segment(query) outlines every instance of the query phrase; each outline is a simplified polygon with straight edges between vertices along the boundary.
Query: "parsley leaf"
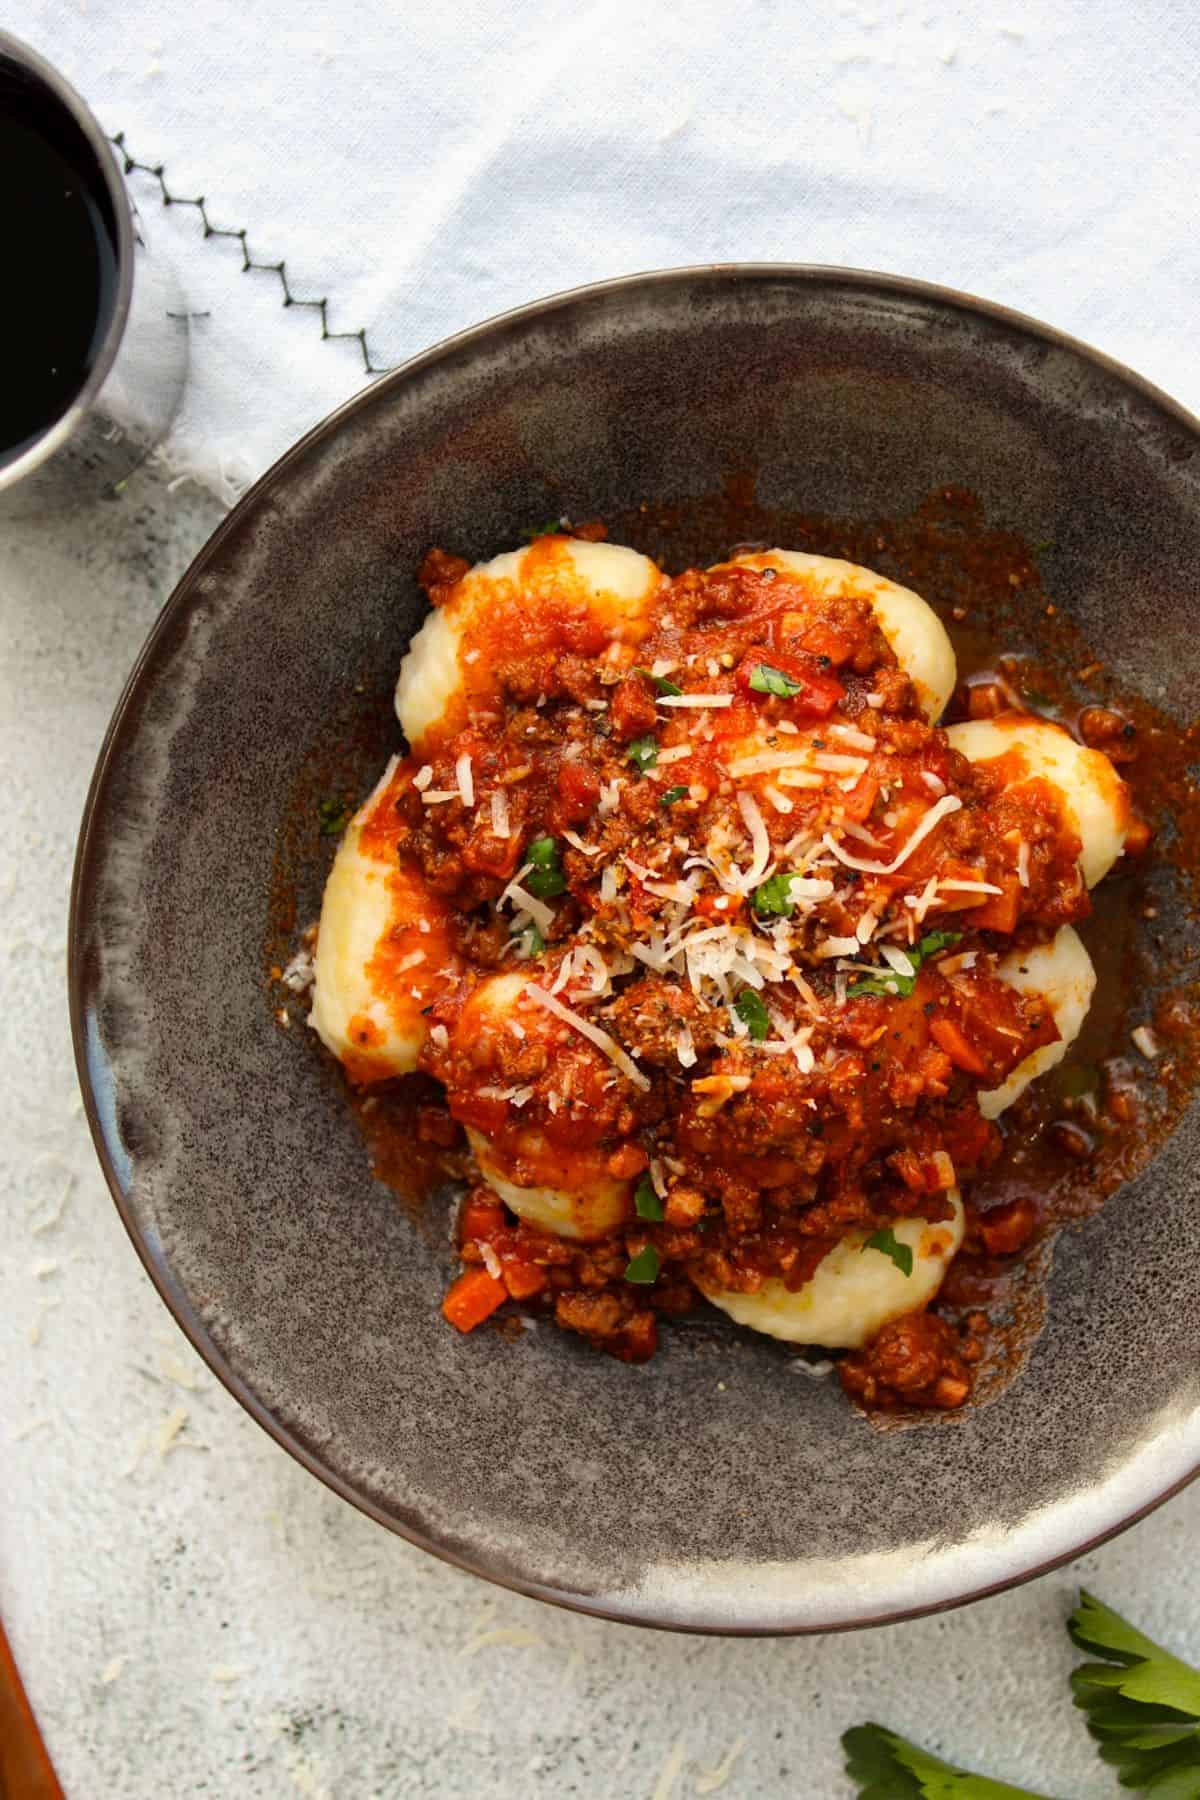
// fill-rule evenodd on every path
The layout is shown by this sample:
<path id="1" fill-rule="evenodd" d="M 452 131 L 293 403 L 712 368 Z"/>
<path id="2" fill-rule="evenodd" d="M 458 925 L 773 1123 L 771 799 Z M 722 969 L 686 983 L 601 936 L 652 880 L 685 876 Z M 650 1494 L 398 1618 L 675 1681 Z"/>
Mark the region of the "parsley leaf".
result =
<path id="1" fill-rule="evenodd" d="M 867 1723 L 844 1732 L 841 1740 L 846 1759 L 846 1773 L 859 1787 L 859 1800 L 1050 1800 L 1044 1796 L 959 1769 L 875 1723 Z"/>
<path id="2" fill-rule="evenodd" d="M 643 666 L 636 666 L 633 672 L 643 676 L 653 684 L 660 695 L 673 696 L 680 696 L 683 691 L 679 686 L 664 676 L 658 676 Z"/>
<path id="3" fill-rule="evenodd" d="M 923 961 L 956 944 L 961 940 L 962 932 L 939 929 L 926 934 L 919 940 L 914 960 Z"/>
<path id="4" fill-rule="evenodd" d="M 564 521 L 560 516 L 543 523 L 527 529 L 522 533 L 523 540 L 529 544 L 542 537 L 552 535 L 559 535 L 563 529 Z"/>
<path id="5" fill-rule="evenodd" d="M 353 808 L 347 803 L 334 798 L 327 798 L 318 803 L 317 812 L 321 836 L 340 836 L 353 815 Z"/>
<path id="6" fill-rule="evenodd" d="M 911 1277 L 913 1266 L 913 1252 L 910 1246 L 900 1243 L 896 1238 L 892 1227 L 888 1226 L 877 1231 L 867 1238 L 863 1246 L 864 1250 L 875 1250 L 889 1257 L 905 1277 Z"/>
<path id="7" fill-rule="evenodd" d="M 669 806 L 688 796 L 690 787 L 684 784 L 674 786 L 666 790 L 660 797 L 660 805 Z"/>
<path id="8" fill-rule="evenodd" d="M 643 773 L 656 766 L 658 759 L 658 747 L 656 739 L 651 735 L 646 735 L 633 740 L 628 747 L 628 757 Z"/>
<path id="9" fill-rule="evenodd" d="M 791 894 L 791 884 L 794 875 L 784 872 L 772 876 L 755 890 L 753 904 L 755 912 L 761 916 L 777 916 L 790 917 L 795 909 Z"/>
<path id="10" fill-rule="evenodd" d="M 1114 1766 L 1123 1787 L 1146 1791 L 1161 1800 L 1187 1800 L 1200 1793 L 1200 1672 L 1166 1651 L 1084 1590 L 1067 1626 L 1075 1645 L 1106 1660 L 1084 1663 L 1070 1677 L 1076 1705 L 1086 1714 L 1088 1730 L 1100 1746 L 1101 1759 Z"/>
<path id="11" fill-rule="evenodd" d="M 533 865 L 526 878 L 525 885 L 529 893 L 540 899 L 550 899 L 565 892 L 566 882 L 561 866 L 558 846 L 555 838 L 544 836 L 530 842 L 526 851 L 526 860 Z"/>
<path id="12" fill-rule="evenodd" d="M 756 665 L 750 677 L 749 685 L 752 690 L 786 699 L 792 697 L 801 691 L 803 684 L 795 680 L 774 666 L 764 662 Z"/>
<path id="13" fill-rule="evenodd" d="M 630 1283 L 648 1285 L 656 1281 L 660 1267 L 660 1257 L 653 1245 L 646 1245 L 628 1264 L 624 1272 L 624 1279 Z"/>
<path id="14" fill-rule="evenodd" d="M 879 976 L 866 976 L 847 989 L 847 998 L 912 996 L 917 975 L 923 962 L 960 941 L 962 934 L 954 931 L 936 930 L 925 935 L 918 944 L 905 952 L 913 966 L 913 975 L 907 976 L 889 968 L 881 969 Z"/>
<path id="15" fill-rule="evenodd" d="M 637 1216 L 643 1219 L 654 1221 L 662 1221 L 664 1217 L 663 1205 L 648 1174 L 640 1178 L 634 1193 L 634 1203 Z"/>
<path id="16" fill-rule="evenodd" d="M 767 1037 L 770 1026 L 769 1016 L 764 1002 L 755 990 L 747 987 L 740 991 L 734 1001 L 734 1010 L 742 1021 L 748 1028 L 751 1038 L 755 1041 L 761 1042 Z"/>

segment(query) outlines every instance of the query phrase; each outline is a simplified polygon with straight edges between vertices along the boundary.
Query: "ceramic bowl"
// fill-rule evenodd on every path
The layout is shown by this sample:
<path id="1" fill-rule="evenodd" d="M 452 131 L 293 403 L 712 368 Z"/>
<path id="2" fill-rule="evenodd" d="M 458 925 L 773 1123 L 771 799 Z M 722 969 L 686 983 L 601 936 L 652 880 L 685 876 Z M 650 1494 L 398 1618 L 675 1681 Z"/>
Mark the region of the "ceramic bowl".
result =
<path id="1" fill-rule="evenodd" d="M 266 1430 L 338 1493 L 418 1545 L 517 1590 L 607 1616 L 694 1631 L 793 1632 L 881 1622 L 983 1595 L 1050 1566 L 1122 1527 L 1190 1479 L 1200 1458 L 1200 1260 L 1196 1255 L 1200 1118 L 1195 1107 L 1147 1170 L 1055 1249 L 1046 1322 L 1025 1367 L 996 1401 L 924 1428 L 879 1433 L 849 1407 L 834 1382 L 804 1379 L 780 1347 L 704 1318 L 671 1333 L 665 1354 L 633 1370 L 544 1325 L 513 1342 L 490 1330 L 464 1340 L 444 1324 L 438 1306 L 452 1263 L 447 1195 L 413 1211 L 375 1179 L 338 1072 L 302 1025 L 281 1029 L 269 968 L 316 910 L 332 845 L 313 824 L 321 791 L 364 794 L 399 737 L 389 703 L 397 665 L 425 607 L 414 570 L 430 543 L 482 558 L 550 515 L 599 516 L 675 568 L 727 552 L 751 486 L 760 518 L 800 506 L 829 515 L 898 516 L 953 481 L 1032 542 L 1054 540 L 1046 577 L 1056 599 L 1131 686 L 1187 719 L 1200 669 L 1200 462 L 1196 421 L 1129 372 L 1057 332 L 993 306 L 898 278 L 827 269 L 738 265 L 633 277 L 550 299 L 463 333 L 367 389 L 292 449 L 232 511 L 166 605 L 117 709 L 88 802 L 74 884 L 70 986 L 80 1071 L 96 1143 L 123 1220 L 166 1303 L 209 1364 Z"/>

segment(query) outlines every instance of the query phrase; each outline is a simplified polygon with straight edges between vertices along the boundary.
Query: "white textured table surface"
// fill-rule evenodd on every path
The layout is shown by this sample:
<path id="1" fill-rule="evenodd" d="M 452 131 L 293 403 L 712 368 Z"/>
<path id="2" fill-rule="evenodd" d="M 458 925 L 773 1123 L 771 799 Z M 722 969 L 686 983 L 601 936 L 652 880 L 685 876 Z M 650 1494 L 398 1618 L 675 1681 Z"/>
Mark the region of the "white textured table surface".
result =
<path id="1" fill-rule="evenodd" d="M 1066 1698 L 1071 1655 L 1061 1623 L 1079 1578 L 1187 1655 L 1200 1656 L 1200 1572 L 1194 1555 L 1200 1487 L 1073 1569 L 961 1612 L 873 1633 L 781 1643 L 668 1637 L 575 1617 L 498 1591 L 425 1557 L 350 1510 L 273 1446 L 192 1355 L 146 1280 L 107 1196 L 81 1114 L 70 1051 L 65 988 L 67 896 L 75 833 L 96 750 L 122 682 L 167 590 L 219 516 L 214 503 L 141 476 L 120 505 L 53 526 L 8 527 L 0 536 L 3 1053 L 0 1136 L 0 1608 L 70 1800 L 303 1795 L 352 1800 L 378 1795 L 793 1796 L 844 1796 L 837 1734 L 872 1716 L 981 1769 L 1069 1798 L 1115 1794 Z"/>

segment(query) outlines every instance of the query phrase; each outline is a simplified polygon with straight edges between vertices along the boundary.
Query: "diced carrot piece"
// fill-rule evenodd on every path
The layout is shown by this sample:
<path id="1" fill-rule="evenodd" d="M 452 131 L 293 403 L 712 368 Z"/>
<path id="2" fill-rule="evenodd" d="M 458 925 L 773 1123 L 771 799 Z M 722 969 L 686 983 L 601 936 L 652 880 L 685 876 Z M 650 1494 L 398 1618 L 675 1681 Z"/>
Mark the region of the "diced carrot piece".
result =
<path id="1" fill-rule="evenodd" d="M 1017 876 L 1013 874 L 999 877 L 1004 890 L 1002 895 L 988 897 L 986 906 L 974 912 L 971 923 L 977 929 L 985 929 L 1010 934 L 1017 926 L 1020 908 L 1021 885 Z"/>
<path id="2" fill-rule="evenodd" d="M 988 1252 L 993 1255 L 1011 1255 L 1023 1248 L 1033 1234 L 1037 1225 L 1037 1215 L 1033 1203 L 1026 1197 L 1020 1197 L 990 1210 L 979 1217 L 979 1231 Z"/>
<path id="3" fill-rule="evenodd" d="M 503 1280 L 510 1296 L 518 1300 L 528 1298 L 542 1291 L 546 1287 L 547 1277 L 545 1270 L 537 1264 L 513 1260 L 503 1262 Z"/>
<path id="4" fill-rule="evenodd" d="M 746 904 L 744 897 L 724 894 L 704 893 L 697 895 L 693 903 L 693 910 L 701 916 L 719 921 L 730 922 L 736 917 Z"/>
<path id="5" fill-rule="evenodd" d="M 460 1241 L 467 1242 L 472 1240 L 486 1242 L 507 1227 L 503 1208 L 497 1200 L 473 1193 L 466 1201 L 462 1209 L 460 1223 Z"/>
<path id="6" fill-rule="evenodd" d="M 951 911 L 982 908 L 991 898 L 997 897 L 974 891 L 961 892 L 941 886 L 937 898 L 938 911 Z M 947 858 L 938 869 L 938 879 L 940 883 L 955 881 L 986 882 L 988 877 L 983 869 L 954 858 Z M 970 921 L 973 925 L 979 922 L 977 918 Z"/>
<path id="7" fill-rule="evenodd" d="M 860 778 L 855 787 L 850 790 L 843 803 L 844 816 L 853 821 L 861 822 L 869 816 L 879 792 L 879 781 L 869 773 Z"/>
<path id="8" fill-rule="evenodd" d="M 445 1318 L 458 1330 L 465 1333 L 475 1329 L 509 1298 L 505 1281 L 492 1277 L 485 1268 L 468 1269 L 456 1279 L 443 1300 L 442 1309 Z"/>
<path id="9" fill-rule="evenodd" d="M 938 1014 L 931 1018 L 929 1026 L 930 1035 L 955 1066 L 968 1073 L 980 1076 L 987 1076 L 987 1065 L 970 1044 L 956 1021 L 947 1014 Z"/>

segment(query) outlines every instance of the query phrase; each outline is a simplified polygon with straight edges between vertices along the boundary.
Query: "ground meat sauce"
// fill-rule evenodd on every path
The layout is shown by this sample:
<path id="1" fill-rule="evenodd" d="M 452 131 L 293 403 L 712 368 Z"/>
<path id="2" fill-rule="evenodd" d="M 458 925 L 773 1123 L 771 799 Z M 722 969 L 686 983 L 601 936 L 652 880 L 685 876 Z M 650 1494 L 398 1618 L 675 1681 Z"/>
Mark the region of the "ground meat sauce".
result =
<path id="1" fill-rule="evenodd" d="M 456 993 L 435 1005 L 422 1068 L 445 1092 L 445 1111 L 424 1096 L 417 1131 L 425 1149 L 460 1164 L 463 1124 L 487 1136 L 521 1186 L 572 1166 L 638 1182 L 638 1214 L 596 1243 L 565 1241 L 517 1220 L 483 1183 L 468 1191 L 457 1231 L 463 1265 L 608 1353 L 635 1362 L 654 1354 L 661 1320 L 693 1310 L 705 1285 L 752 1294 L 771 1276 L 797 1290 L 851 1226 L 875 1231 L 905 1216 L 948 1218 L 948 1190 L 963 1186 L 967 1233 L 933 1309 L 895 1319 L 837 1365 L 845 1391 L 868 1410 L 953 1409 L 1011 1376 L 1039 1322 L 1040 1290 L 1024 1281 L 1062 1222 L 1084 1216 L 1147 1159 L 1195 1083 L 1193 984 L 1181 984 L 1159 1004 L 1153 1061 L 1129 1047 L 1089 1063 L 1093 1044 L 1124 1043 L 1137 957 L 1128 940 L 1129 879 L 1090 898 L 1077 872 L 1079 846 L 1047 784 L 1007 789 L 1002 766 L 967 764 L 928 723 L 864 599 L 816 600 L 768 571 L 690 569 L 664 587 L 651 634 L 624 666 L 602 659 L 580 621 L 535 647 L 492 645 L 501 703 L 488 716 L 459 717 L 427 757 L 434 789 L 452 790 L 459 758 L 470 756 L 476 805 L 424 805 L 403 762 L 369 823 L 416 865 L 449 914 L 449 935 L 465 969 Z M 1136 795 L 1127 850 L 1140 856 L 1167 809 L 1197 808 L 1195 789 L 1179 782 L 1181 734 L 1146 707 L 1078 703 L 1050 663 L 987 654 L 971 636 L 999 630 L 978 599 L 1037 583 L 1020 540 L 986 531 L 973 501 L 948 489 L 888 539 L 876 528 L 794 523 L 781 540 L 871 564 L 925 591 L 955 630 L 961 679 L 948 719 L 1022 708 L 1056 718 L 1117 763 Z M 807 869 L 835 885 L 820 905 L 779 916 L 702 874 L 686 904 L 689 919 L 753 927 L 793 967 L 795 981 L 771 981 L 765 1023 L 726 977 L 727 1000 L 696 989 L 678 963 L 650 968 L 632 952 L 677 932 L 690 860 L 727 843 L 726 868 L 748 863 L 747 814 L 727 771 L 733 742 L 783 747 L 798 730 L 827 751 L 834 780 L 783 790 L 785 809 L 760 808 L 774 867 Z M 1058 1034 L 1048 1006 L 996 979 L 996 958 L 1088 917 L 1093 897 L 1123 950 L 1123 989 L 1102 980 L 1080 1047 L 996 1125 L 983 1120 L 975 1098 Z M 453 1026 L 477 981 L 513 967 L 546 992 L 585 943 L 604 974 L 586 1005 L 568 979 L 562 997 L 635 1061 L 638 1083 L 565 1023 L 552 1041 L 491 1027 L 456 1045 Z M 509 888 L 539 839 L 552 839 L 561 886 L 545 929 L 514 932 Z M 420 573 L 435 606 L 467 569 L 463 559 L 432 550 Z M 408 1081 L 372 1093 L 377 1169 L 388 1162 L 381 1127 Z M 883 874 L 938 798 L 958 800 L 891 873 Z M 663 685 L 732 699 L 709 709 L 663 708 Z M 859 870 L 810 851 L 828 835 L 876 869 Z M 935 879 L 961 882 L 921 910 L 910 904 Z M 501 789 L 510 832 L 496 834 L 488 799 Z M 758 691 L 762 664 L 784 675 L 784 694 Z M 829 956 L 829 939 L 861 943 L 851 955 Z M 881 959 L 882 944 L 910 955 L 909 965 Z M 1158 754 L 1148 773 L 1139 752 L 1149 740 Z M 1152 918 L 1143 883 L 1132 904 Z M 522 1160 L 532 1133 L 544 1150 Z"/>

